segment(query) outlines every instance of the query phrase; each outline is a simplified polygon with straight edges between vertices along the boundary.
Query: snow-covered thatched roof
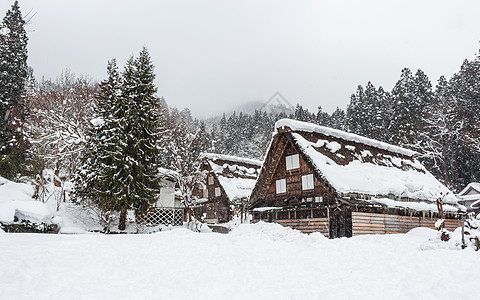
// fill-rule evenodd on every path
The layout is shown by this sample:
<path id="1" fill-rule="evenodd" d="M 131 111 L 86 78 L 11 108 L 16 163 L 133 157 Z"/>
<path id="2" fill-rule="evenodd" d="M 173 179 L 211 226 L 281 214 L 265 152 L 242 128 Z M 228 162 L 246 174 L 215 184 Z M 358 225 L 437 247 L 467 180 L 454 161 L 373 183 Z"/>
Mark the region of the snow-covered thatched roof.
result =
<path id="1" fill-rule="evenodd" d="M 200 157 L 203 161 L 216 176 L 220 184 L 229 198 L 230 199 L 246 197 L 250 196 L 252 190 L 262 165 L 262 161 L 247 158 L 211 153 L 203 153 Z"/>
<path id="2" fill-rule="evenodd" d="M 358 135 L 327 127 L 305 122 L 289 119 L 281 119 L 275 123 L 276 130 L 287 127 L 291 129 L 291 131 L 296 131 L 318 133 L 327 136 L 336 137 L 346 141 L 354 142 L 370 146 L 377 148 L 411 157 L 416 154 L 416 152 L 408 149 L 403 148 L 393 145 L 376 140 L 368 138 Z"/>
<path id="3" fill-rule="evenodd" d="M 282 137 L 288 139 L 294 146 L 314 172 L 317 178 L 324 182 L 339 194 L 359 194 L 366 195 L 379 199 L 392 198 L 398 200 L 407 198 L 411 200 L 431 202 L 442 197 L 446 203 L 457 204 L 457 199 L 450 190 L 441 183 L 415 158 L 416 152 L 414 151 L 339 130 L 304 122 L 287 119 L 283 119 L 276 122 L 275 126 L 276 130 L 270 147 L 274 147 Z M 254 193 L 260 193 L 251 197 L 260 199 L 266 192 L 266 187 L 257 186 Z M 273 148 L 266 156 L 274 154 Z M 265 179 L 268 185 L 270 179 Z M 266 161 L 270 161 L 267 156 Z"/>
<path id="4" fill-rule="evenodd" d="M 371 195 L 393 195 L 399 198 L 407 198 L 419 200 L 434 200 L 440 197 L 445 197 L 445 201 L 449 203 L 456 203 L 457 199 L 451 192 L 430 173 L 422 165 L 415 157 L 416 152 L 407 149 L 346 132 L 295 120 L 283 119 L 276 123 L 277 132 L 289 130 L 294 142 L 314 167 L 317 172 L 333 187 L 339 192 L 346 193 L 357 193 Z"/>

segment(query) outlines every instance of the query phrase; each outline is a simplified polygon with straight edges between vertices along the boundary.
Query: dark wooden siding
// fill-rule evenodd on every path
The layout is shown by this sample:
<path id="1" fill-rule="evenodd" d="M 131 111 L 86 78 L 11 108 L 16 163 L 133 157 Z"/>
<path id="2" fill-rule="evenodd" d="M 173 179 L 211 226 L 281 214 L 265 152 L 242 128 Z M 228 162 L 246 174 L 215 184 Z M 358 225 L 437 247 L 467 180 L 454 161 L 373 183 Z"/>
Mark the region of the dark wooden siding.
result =
<path id="1" fill-rule="evenodd" d="M 352 220 L 353 236 L 364 234 L 378 234 L 401 233 L 405 233 L 414 228 L 419 227 L 425 227 L 435 229 L 435 223 L 439 218 L 400 216 L 400 215 L 381 214 L 358 212 L 352 212 Z M 461 221 L 456 219 L 445 219 L 446 230 L 452 231 L 461 225 Z"/>
<path id="2" fill-rule="evenodd" d="M 209 201 L 201 204 L 194 208 L 194 213 L 196 218 L 201 219 L 204 213 L 206 215 L 205 219 L 217 219 L 220 223 L 224 222 L 228 222 L 230 217 L 230 209 L 229 207 L 230 203 L 229 199 L 215 174 L 209 170 L 210 171 L 207 175 L 205 179 L 205 185 L 208 193 L 207 198 Z M 215 196 L 215 189 L 219 187 L 221 192 L 219 196 Z M 212 185 L 209 184 L 209 176 L 213 176 L 214 180 Z M 203 197 L 203 191 L 198 191 L 197 193 L 199 197 Z"/>
<path id="3" fill-rule="evenodd" d="M 274 206 L 295 205 L 301 202 L 306 198 L 323 197 L 324 202 L 331 200 L 331 193 L 319 179 L 315 175 L 310 167 L 304 160 L 301 154 L 299 156 L 299 168 L 291 170 L 286 170 L 286 157 L 290 155 L 299 154 L 291 143 L 289 141 L 278 163 L 277 168 L 274 173 L 272 180 L 267 192 L 266 199 L 272 201 Z M 306 190 L 302 190 L 302 176 L 312 174 L 314 175 L 314 189 Z M 276 181 L 281 179 L 286 179 L 286 186 L 287 192 L 282 194 L 276 194 Z M 287 204 L 282 200 L 289 199 L 289 203 Z"/>
<path id="4" fill-rule="evenodd" d="M 297 219 L 277 220 L 277 223 L 283 226 L 290 227 L 294 229 L 298 230 L 304 233 L 310 233 L 317 232 L 322 233 L 325 237 L 329 237 L 329 218 L 314 218 L 312 219 Z"/>

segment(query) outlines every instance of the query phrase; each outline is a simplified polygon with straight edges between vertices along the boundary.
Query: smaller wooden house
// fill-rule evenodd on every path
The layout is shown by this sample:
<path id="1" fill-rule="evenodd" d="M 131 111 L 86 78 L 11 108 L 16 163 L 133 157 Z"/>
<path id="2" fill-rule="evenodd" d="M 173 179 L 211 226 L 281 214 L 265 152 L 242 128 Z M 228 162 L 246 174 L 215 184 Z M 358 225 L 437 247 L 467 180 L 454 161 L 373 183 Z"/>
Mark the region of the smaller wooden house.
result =
<path id="1" fill-rule="evenodd" d="M 197 189 L 194 193 L 198 199 L 194 212 L 196 218 L 201 219 L 208 223 L 218 223 L 227 222 L 231 219 L 232 215 L 231 209 L 232 201 L 239 199 L 248 199 L 254 186 L 263 162 L 257 160 L 233 156 L 210 153 L 205 153 L 200 156 L 201 161 L 200 170 L 206 172 L 206 178 L 201 188 Z"/>
<path id="2" fill-rule="evenodd" d="M 458 195 L 460 199 L 460 201 L 459 202 L 467 208 L 467 212 L 470 213 L 472 212 L 477 214 L 480 213 L 480 183 L 476 182 L 472 182 L 467 185 Z"/>
<path id="3" fill-rule="evenodd" d="M 378 233 L 403 233 L 415 227 L 434 227 L 439 215 L 439 208 L 445 212 L 447 229 L 453 229 L 460 225 L 457 214 L 463 207 L 458 205 L 456 197 L 418 162 L 413 151 L 353 134 L 313 124 L 283 118 L 274 125 L 276 129 L 259 176 L 250 198 L 250 207 L 254 216 L 254 221 L 262 220 L 277 223 L 307 232 L 320 232 L 329 238 Z M 442 205 L 437 205 L 437 199 L 441 199 Z"/>
<path id="4" fill-rule="evenodd" d="M 184 214 L 184 206 L 181 201 L 182 199 L 178 196 L 177 189 L 177 183 L 178 173 L 172 170 L 163 168 L 159 168 L 158 172 L 160 179 L 160 183 L 161 187 L 156 202 L 142 218 L 138 221 L 148 226 L 165 225 L 173 225 L 177 226 L 183 224 Z"/>

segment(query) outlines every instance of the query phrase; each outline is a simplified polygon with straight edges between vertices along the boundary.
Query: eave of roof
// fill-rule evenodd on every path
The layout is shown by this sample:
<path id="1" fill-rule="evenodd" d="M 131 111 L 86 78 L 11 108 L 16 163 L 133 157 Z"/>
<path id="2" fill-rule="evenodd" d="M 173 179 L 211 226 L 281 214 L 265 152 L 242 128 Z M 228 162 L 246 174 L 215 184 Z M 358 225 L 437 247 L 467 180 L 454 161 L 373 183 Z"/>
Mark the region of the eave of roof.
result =
<path id="1" fill-rule="evenodd" d="M 472 189 L 473 189 L 479 193 L 480 195 L 480 183 L 476 182 L 471 182 L 457 195 L 462 196 L 463 196 L 467 193 Z"/>
<path id="2" fill-rule="evenodd" d="M 214 161 L 217 160 L 221 160 L 233 162 L 243 164 L 247 164 L 256 166 L 260 167 L 263 165 L 263 161 L 258 160 L 249 158 L 240 157 L 228 155 L 213 153 L 203 153 L 200 155 L 200 159 L 206 159 Z"/>

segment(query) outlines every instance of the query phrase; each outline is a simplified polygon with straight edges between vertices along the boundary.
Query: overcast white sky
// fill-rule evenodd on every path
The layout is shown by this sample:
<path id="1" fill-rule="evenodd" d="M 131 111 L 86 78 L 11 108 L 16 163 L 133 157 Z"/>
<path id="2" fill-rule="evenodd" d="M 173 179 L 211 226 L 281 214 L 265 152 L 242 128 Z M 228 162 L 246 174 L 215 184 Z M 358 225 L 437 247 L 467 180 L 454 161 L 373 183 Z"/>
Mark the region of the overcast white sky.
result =
<path id="1" fill-rule="evenodd" d="M 89 75 L 98 80 L 105 78 L 107 60 L 117 58 L 121 66 L 131 54 L 137 55 L 144 44 L 149 49 L 156 69 L 158 90 L 171 106 L 190 108 L 194 116 L 201 117 L 215 115 L 248 101 L 267 100 L 275 91 L 279 91 L 293 104 L 299 103 L 313 111 L 320 105 L 330 113 L 338 106 L 344 108 L 359 84 L 364 85 L 369 81 L 390 91 L 404 67 L 424 70 L 434 85 L 440 75 L 450 76 L 457 71 L 465 58 L 472 60 L 480 47 L 480 1 L 362 0 L 329 1 L 319 0 L 201 0 L 135 0 L 68 0 L 19 0 L 24 15 L 30 11 L 35 14 L 29 26 L 29 63 L 34 69 L 36 77 L 55 78 L 67 67 L 77 74 Z M 0 0 L 0 11 L 2 19 L 14 0 Z"/>

